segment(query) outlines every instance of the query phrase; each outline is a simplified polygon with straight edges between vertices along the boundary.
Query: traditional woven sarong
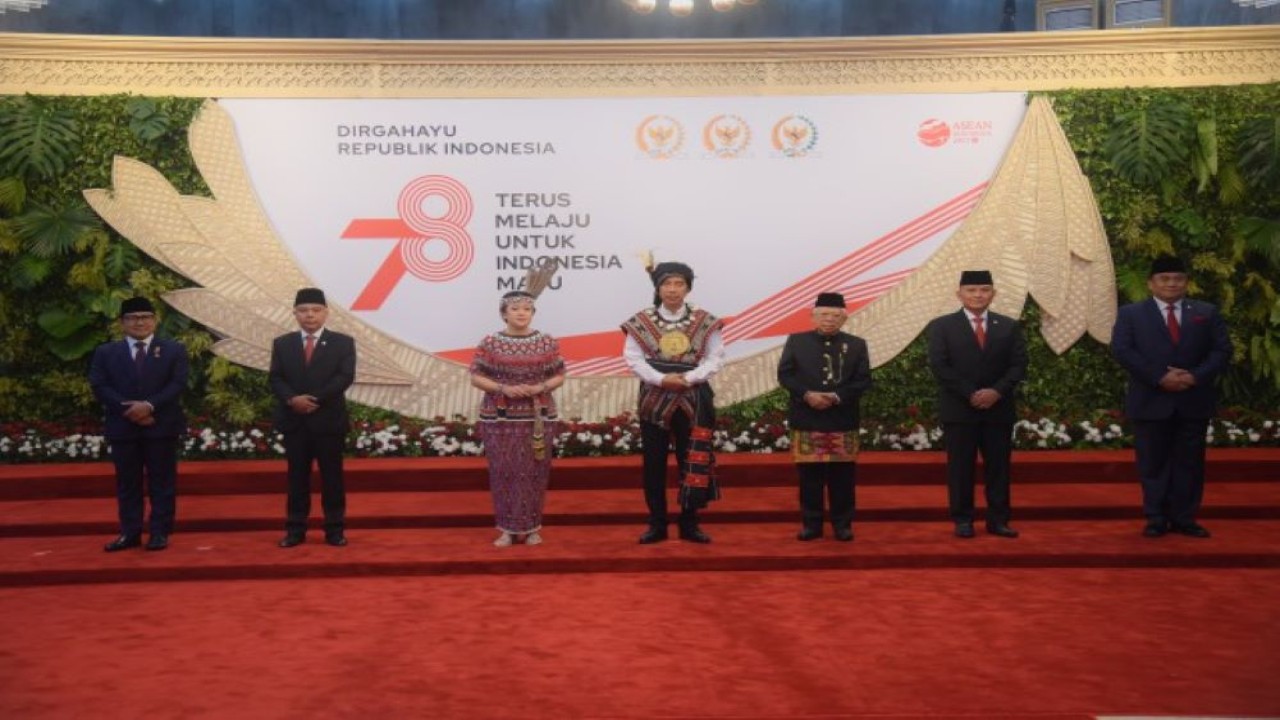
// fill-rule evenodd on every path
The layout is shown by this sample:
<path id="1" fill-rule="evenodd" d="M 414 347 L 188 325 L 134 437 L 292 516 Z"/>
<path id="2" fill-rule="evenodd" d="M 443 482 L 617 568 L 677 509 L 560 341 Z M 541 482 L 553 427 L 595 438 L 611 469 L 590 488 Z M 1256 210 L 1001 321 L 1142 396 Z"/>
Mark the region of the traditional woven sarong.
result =
<path id="1" fill-rule="evenodd" d="M 493 503 L 496 528 L 504 532 L 522 534 L 539 530 L 542 525 L 542 517 L 558 423 L 553 421 L 545 422 L 547 451 L 543 459 L 536 459 L 532 442 L 533 422 L 520 422 L 482 421 L 477 427 L 484 443 L 489 469 L 489 482 Z"/>
<path id="2" fill-rule="evenodd" d="M 815 463 L 856 462 L 860 444 L 857 430 L 824 432 L 818 431 L 791 430 L 791 441 L 794 459 L 798 463 Z"/>

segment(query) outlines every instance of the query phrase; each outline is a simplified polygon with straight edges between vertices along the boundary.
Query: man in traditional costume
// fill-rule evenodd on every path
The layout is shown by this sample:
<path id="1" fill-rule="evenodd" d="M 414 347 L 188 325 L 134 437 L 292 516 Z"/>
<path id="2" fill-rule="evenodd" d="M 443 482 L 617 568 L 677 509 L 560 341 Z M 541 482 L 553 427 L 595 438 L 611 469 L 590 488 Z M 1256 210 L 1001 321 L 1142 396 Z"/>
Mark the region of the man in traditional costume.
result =
<path id="1" fill-rule="evenodd" d="M 715 418 L 711 378 L 722 368 L 724 357 L 721 319 L 684 301 L 693 287 L 694 273 L 687 264 L 663 261 L 649 271 L 655 290 L 653 305 L 638 312 L 621 326 L 625 334 L 624 357 L 629 367 L 641 379 L 638 406 L 643 448 L 643 482 L 650 524 L 638 540 L 643 545 L 667 540 L 666 468 L 670 445 L 674 445 L 680 476 L 679 538 L 696 543 L 709 543 L 712 539 L 699 528 L 697 512 L 720 495 L 715 476 L 712 443 Z"/>
<path id="2" fill-rule="evenodd" d="M 855 506 L 855 484 L 860 398 L 872 385 L 867 345 L 863 339 L 841 330 L 848 317 L 843 295 L 825 292 L 818 295 L 813 312 L 814 330 L 790 335 L 784 344 L 777 371 L 778 382 L 789 394 L 788 422 L 790 426 L 792 447 L 798 471 L 802 527 L 796 538 L 801 541 L 811 541 L 823 537 L 824 485 L 828 496 L 833 534 L 837 540 L 846 542 L 854 540 L 852 525 Z"/>

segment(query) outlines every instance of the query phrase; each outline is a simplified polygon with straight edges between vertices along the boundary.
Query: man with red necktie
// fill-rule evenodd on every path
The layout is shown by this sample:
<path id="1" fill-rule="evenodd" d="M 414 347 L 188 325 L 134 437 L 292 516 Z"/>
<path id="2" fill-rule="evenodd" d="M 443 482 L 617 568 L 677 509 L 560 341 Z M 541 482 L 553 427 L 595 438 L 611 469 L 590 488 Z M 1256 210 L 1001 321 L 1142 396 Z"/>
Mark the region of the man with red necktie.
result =
<path id="1" fill-rule="evenodd" d="M 355 381 L 356 349 L 353 337 L 325 328 L 329 312 L 323 291 L 317 288 L 303 288 L 296 293 L 294 312 L 300 330 L 277 337 L 273 342 L 268 382 L 277 401 L 273 417 L 275 428 L 283 434 L 288 470 L 288 490 L 286 534 L 278 545 L 285 549 L 304 543 L 311 504 L 310 474 L 313 464 L 318 467 L 322 482 L 325 540 L 330 546 L 345 546 L 345 493 L 343 473 L 343 453 L 349 422 L 344 392 Z"/>
<path id="2" fill-rule="evenodd" d="M 1154 260 L 1147 281 L 1152 298 L 1120 308 L 1111 340 L 1112 354 L 1129 373 L 1125 412 L 1133 426 L 1137 464 L 1143 492 L 1143 511 L 1147 521 L 1142 534 L 1153 539 L 1171 532 L 1206 539 L 1210 533 L 1195 520 L 1203 494 L 1207 426 L 1216 409 L 1215 379 L 1227 368 L 1233 351 L 1225 322 L 1214 305 L 1186 298 L 1189 280 L 1184 263 L 1178 257 L 1166 256 Z"/>
<path id="3" fill-rule="evenodd" d="M 963 306 L 957 311 L 934 319 L 926 328 L 929 364 L 938 386 L 938 417 L 943 426 L 947 460 L 949 509 L 957 538 L 973 538 L 975 466 L 979 451 L 982 455 L 985 473 L 984 482 L 987 505 L 986 532 L 1004 538 L 1017 538 L 1018 532 L 1011 528 L 1010 471 L 1016 390 L 1026 375 L 1028 359 L 1022 328 L 1017 320 L 988 310 L 996 294 L 991 273 L 986 270 L 967 270 L 961 274 L 957 296 Z"/>
<path id="4" fill-rule="evenodd" d="M 185 432 L 185 418 L 179 399 L 186 386 L 189 362 L 184 345 L 155 336 L 158 319 L 153 304 L 144 297 L 133 297 L 122 302 L 119 319 L 125 339 L 100 345 L 93 354 L 89 374 L 90 385 L 105 414 L 105 436 L 110 445 L 112 461 L 115 466 L 120 535 L 103 548 L 110 553 L 141 546 L 144 515 L 144 481 L 150 501 L 149 536 L 145 549 L 155 551 L 167 549 L 175 518 L 178 438 Z"/>

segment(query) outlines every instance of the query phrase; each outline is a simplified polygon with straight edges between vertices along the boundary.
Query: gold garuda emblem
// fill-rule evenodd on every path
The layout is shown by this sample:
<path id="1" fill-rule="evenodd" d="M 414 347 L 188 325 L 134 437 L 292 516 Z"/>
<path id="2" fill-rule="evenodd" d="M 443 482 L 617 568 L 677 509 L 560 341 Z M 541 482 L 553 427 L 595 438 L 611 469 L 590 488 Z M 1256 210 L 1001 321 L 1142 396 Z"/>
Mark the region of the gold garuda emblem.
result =
<path id="1" fill-rule="evenodd" d="M 673 359 L 681 356 L 688 352 L 691 346 L 690 340 L 685 333 L 677 330 L 673 330 L 665 333 L 659 338 L 659 348 L 663 357 L 669 359 Z"/>

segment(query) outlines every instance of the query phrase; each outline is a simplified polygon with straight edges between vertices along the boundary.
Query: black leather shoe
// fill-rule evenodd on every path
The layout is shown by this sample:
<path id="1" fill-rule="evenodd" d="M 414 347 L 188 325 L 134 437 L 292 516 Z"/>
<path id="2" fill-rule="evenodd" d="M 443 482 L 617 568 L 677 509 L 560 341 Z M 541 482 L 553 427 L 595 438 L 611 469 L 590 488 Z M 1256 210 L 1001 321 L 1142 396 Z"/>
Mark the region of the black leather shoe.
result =
<path id="1" fill-rule="evenodd" d="M 822 530 L 817 528 L 812 528 L 806 527 L 797 533 L 796 538 L 799 541 L 806 542 L 816 540 L 822 538 Z"/>
<path id="2" fill-rule="evenodd" d="M 1172 526 L 1172 532 L 1190 537 L 1203 538 L 1210 538 L 1210 532 L 1202 526 L 1194 522 L 1178 524 Z"/>
<path id="3" fill-rule="evenodd" d="M 115 552 L 137 547 L 141 546 L 141 535 L 128 535 L 122 534 L 112 541 L 106 544 L 103 548 L 105 552 Z"/>
<path id="4" fill-rule="evenodd" d="M 679 531 L 679 539 L 700 544 L 707 544 L 712 542 L 711 537 L 703 532 L 697 525 L 691 525 L 687 526 L 682 526 Z"/>
<path id="5" fill-rule="evenodd" d="M 167 549 L 169 544 L 168 535 L 164 534 L 157 534 L 153 533 L 148 540 L 145 547 L 146 551 L 158 551 Z"/>
<path id="6" fill-rule="evenodd" d="M 1142 536 L 1149 538 L 1158 538 L 1164 536 L 1168 530 L 1167 524 L 1162 521 L 1157 522 L 1148 522 L 1145 526 L 1142 532 Z"/>
<path id="7" fill-rule="evenodd" d="M 656 525 L 651 525 L 639 538 L 639 544 L 652 544 L 668 540 L 668 531 L 665 525 L 660 526 Z"/>
<path id="8" fill-rule="evenodd" d="M 343 533 L 332 533 L 326 535 L 325 542 L 329 545 L 337 547 L 343 547 L 348 545 L 348 541 Z"/>
<path id="9" fill-rule="evenodd" d="M 956 523 L 954 533 L 957 538 L 964 538 L 966 539 L 975 537 L 975 532 L 972 523 Z"/>
<path id="10" fill-rule="evenodd" d="M 990 534 L 1006 538 L 1017 538 L 1020 534 L 1006 524 L 1000 523 L 987 524 L 986 530 Z"/>
<path id="11" fill-rule="evenodd" d="M 854 537 L 854 533 L 850 527 L 838 527 L 834 529 L 834 536 L 837 541 L 848 542 L 853 541 Z"/>
<path id="12" fill-rule="evenodd" d="M 287 534 L 283 539 L 278 542 L 278 547 L 283 548 L 292 548 L 305 542 L 305 535 L 293 534 Z"/>

